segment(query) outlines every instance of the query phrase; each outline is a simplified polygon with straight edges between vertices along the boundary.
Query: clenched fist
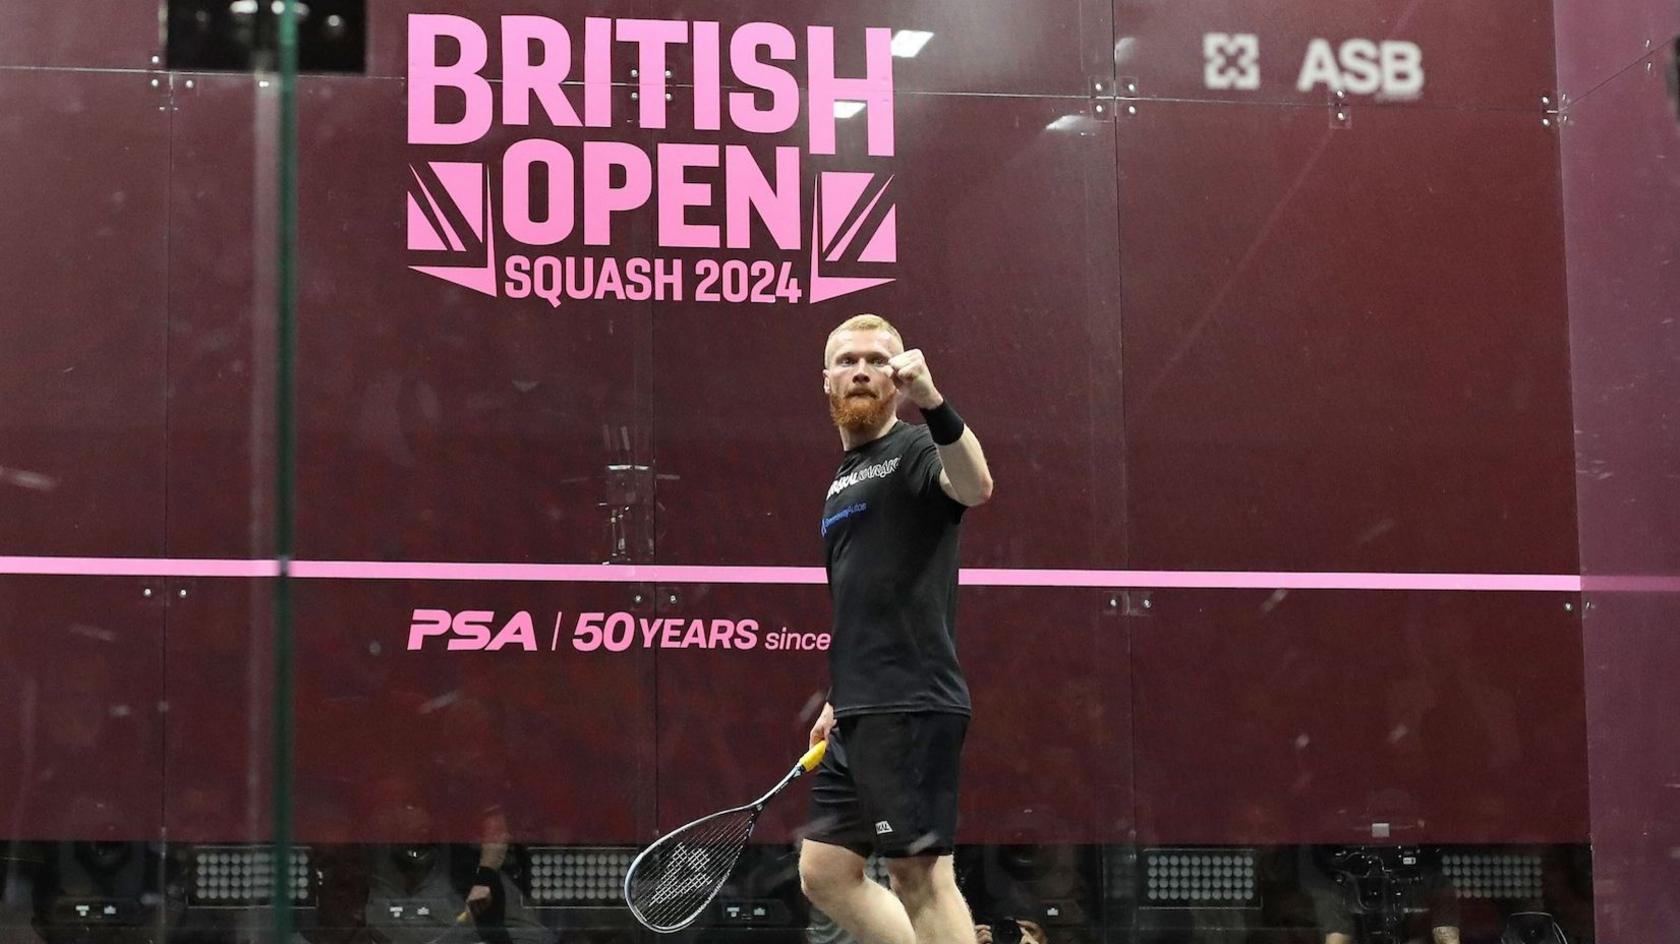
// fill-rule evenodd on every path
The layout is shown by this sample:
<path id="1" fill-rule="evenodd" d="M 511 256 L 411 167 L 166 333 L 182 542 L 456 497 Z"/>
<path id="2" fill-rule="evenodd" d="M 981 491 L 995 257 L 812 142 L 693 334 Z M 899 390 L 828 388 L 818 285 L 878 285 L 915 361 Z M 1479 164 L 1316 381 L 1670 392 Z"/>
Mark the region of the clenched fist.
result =
<path id="1" fill-rule="evenodd" d="M 907 350 L 891 358 L 887 366 L 887 374 L 897 388 L 921 409 L 933 409 L 944 401 L 935 387 L 923 352 L 918 348 Z"/>

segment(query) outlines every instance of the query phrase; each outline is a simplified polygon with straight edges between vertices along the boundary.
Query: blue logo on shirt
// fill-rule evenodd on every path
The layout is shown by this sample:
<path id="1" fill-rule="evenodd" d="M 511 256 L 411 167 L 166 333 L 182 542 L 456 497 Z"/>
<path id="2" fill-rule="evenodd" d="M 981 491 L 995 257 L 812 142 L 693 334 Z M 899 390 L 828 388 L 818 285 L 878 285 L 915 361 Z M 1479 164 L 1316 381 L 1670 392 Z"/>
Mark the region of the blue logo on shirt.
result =
<path id="1" fill-rule="evenodd" d="M 833 515 L 822 520 L 821 525 L 821 533 L 824 538 L 832 526 L 848 518 L 866 511 L 868 507 L 867 502 L 858 502 L 844 508 Z"/>

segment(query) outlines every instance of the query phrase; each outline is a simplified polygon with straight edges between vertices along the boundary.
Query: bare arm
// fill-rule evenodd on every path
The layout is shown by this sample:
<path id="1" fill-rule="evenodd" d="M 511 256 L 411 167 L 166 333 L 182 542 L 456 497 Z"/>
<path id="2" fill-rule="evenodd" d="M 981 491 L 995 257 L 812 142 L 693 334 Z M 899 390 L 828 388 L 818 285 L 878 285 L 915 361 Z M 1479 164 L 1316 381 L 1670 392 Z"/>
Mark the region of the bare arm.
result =
<path id="1" fill-rule="evenodd" d="M 508 847 L 506 843 L 484 843 L 481 849 L 479 864 L 480 868 L 488 868 L 494 870 L 499 870 L 507 858 Z"/>
<path id="2" fill-rule="evenodd" d="M 483 833 L 479 865 L 486 868 L 499 869 L 505 862 L 509 846 L 510 834 L 505 815 L 498 806 L 486 812 L 483 822 Z"/>
<path id="3" fill-rule="evenodd" d="M 456 919 L 459 923 L 470 914 L 480 913 L 490 906 L 493 896 L 490 884 L 492 879 L 483 873 L 498 871 L 507 858 L 509 833 L 505 818 L 498 808 L 487 814 L 484 824 L 485 834 L 480 853 L 479 868 L 466 900 L 467 910 Z"/>
<path id="4" fill-rule="evenodd" d="M 954 443 L 936 446 L 943 466 L 939 482 L 942 489 L 948 496 L 966 506 L 977 506 L 989 500 L 993 492 L 993 482 L 980 444 L 972 430 L 965 427 L 961 435 Z M 893 357 L 889 363 L 889 370 L 896 386 L 924 411 L 936 409 L 945 403 L 944 398 L 935 386 L 921 349 L 912 349 Z"/>
<path id="5" fill-rule="evenodd" d="M 963 505 L 973 507 L 988 501 L 993 494 L 993 483 L 982 448 L 972 429 L 965 428 L 962 435 L 955 443 L 937 448 L 943 467 L 939 483 L 946 494 Z"/>

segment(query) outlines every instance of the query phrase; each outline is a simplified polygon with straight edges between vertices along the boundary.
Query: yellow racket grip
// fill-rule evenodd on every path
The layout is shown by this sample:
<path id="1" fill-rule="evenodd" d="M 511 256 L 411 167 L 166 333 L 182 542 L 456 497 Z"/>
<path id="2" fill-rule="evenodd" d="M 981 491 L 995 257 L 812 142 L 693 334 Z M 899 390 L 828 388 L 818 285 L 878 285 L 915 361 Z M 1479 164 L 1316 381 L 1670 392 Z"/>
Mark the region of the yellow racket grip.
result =
<path id="1" fill-rule="evenodd" d="M 826 753 L 828 740 L 824 739 L 808 750 L 800 760 L 799 765 L 806 772 L 813 770 L 819 765 Z"/>

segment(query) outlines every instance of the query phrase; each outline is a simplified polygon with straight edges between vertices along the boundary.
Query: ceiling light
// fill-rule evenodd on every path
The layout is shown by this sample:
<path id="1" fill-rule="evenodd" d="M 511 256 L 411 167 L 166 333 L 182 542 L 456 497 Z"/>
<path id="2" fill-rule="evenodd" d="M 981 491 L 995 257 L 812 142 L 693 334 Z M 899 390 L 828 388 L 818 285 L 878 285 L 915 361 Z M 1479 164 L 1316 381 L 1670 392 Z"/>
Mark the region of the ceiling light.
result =
<path id="1" fill-rule="evenodd" d="M 916 56 L 933 36 L 931 32 L 916 30 L 897 30 L 892 36 L 890 49 L 892 56 L 902 58 L 912 58 Z"/>

